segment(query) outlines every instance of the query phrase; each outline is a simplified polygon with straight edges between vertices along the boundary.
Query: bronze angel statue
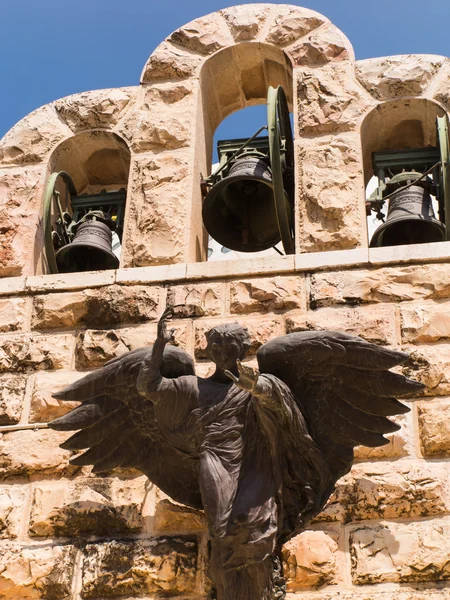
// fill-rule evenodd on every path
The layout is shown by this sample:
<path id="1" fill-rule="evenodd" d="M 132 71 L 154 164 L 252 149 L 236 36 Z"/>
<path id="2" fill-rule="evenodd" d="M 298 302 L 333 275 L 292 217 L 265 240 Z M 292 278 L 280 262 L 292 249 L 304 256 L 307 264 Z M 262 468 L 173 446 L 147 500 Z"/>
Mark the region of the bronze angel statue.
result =
<path id="1" fill-rule="evenodd" d="M 282 544 L 300 532 L 325 505 L 338 479 L 351 469 L 355 445 L 380 446 L 388 442 L 384 435 L 400 428 L 386 417 L 410 410 L 394 397 L 418 392 L 424 386 L 389 370 L 407 360 L 407 354 L 374 345 L 360 338 L 333 331 L 292 333 L 265 343 L 257 352 L 258 370 L 242 364 L 251 344 L 247 329 L 236 323 L 217 326 L 206 333 L 208 355 L 217 367 L 209 378 L 196 377 L 193 360 L 186 352 L 170 344 L 175 333 L 166 327 L 173 310 L 167 307 L 159 322 L 155 345 L 127 353 L 55 394 L 56 399 L 82 401 L 81 405 L 49 425 L 58 431 L 80 430 L 61 445 L 65 449 L 86 451 L 70 460 L 74 465 L 94 465 L 94 472 L 108 471 L 116 467 L 135 467 L 177 502 L 205 511 L 210 535 L 210 572 L 218 600 L 272 600 L 285 597 L 279 557 Z"/>

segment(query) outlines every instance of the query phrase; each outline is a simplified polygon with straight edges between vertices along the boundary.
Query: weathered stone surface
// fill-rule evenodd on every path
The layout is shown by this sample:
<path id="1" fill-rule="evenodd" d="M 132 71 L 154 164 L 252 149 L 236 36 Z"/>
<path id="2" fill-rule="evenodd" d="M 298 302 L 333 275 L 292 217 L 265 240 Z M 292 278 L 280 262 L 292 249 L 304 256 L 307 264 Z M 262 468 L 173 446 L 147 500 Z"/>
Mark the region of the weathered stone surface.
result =
<path id="1" fill-rule="evenodd" d="M 363 589 L 353 588 L 349 592 L 341 589 L 322 591 L 319 596 L 315 593 L 302 593 L 301 600 L 395 600 L 425 600 L 448 600 L 450 597 L 450 589 L 439 587 L 432 589 L 436 584 L 431 581 L 429 589 L 411 586 L 410 588 L 405 585 L 384 591 L 377 589 Z M 289 595 L 286 600 L 298 600 L 298 596 Z"/>
<path id="2" fill-rule="evenodd" d="M 110 326 L 125 323 L 140 323 L 155 319 L 158 313 L 159 289 L 146 286 L 127 286 L 114 285 L 103 288 L 89 289 L 82 292 L 70 292 L 35 296 L 33 302 L 32 328 L 37 329 L 64 328 L 71 328 L 79 326 L 93 327 Z"/>
<path id="3" fill-rule="evenodd" d="M 129 143 L 135 153 L 139 153 L 151 151 L 157 152 L 163 150 L 173 150 L 189 146 L 192 140 L 194 109 L 192 91 L 192 86 L 187 83 L 168 83 L 147 88 L 139 104 L 119 126 L 118 131 Z"/>
<path id="4" fill-rule="evenodd" d="M 59 432 L 42 429 L 37 431 L 29 430 L 0 434 L 0 479 L 11 478 L 39 473 L 41 474 L 68 475 L 75 473 L 79 469 L 69 465 L 68 461 L 73 453 L 59 448 L 59 444 L 63 442 L 68 437 L 66 432 Z"/>
<path id="5" fill-rule="evenodd" d="M 79 334 L 77 338 L 76 349 L 76 367 L 83 369 L 101 366 L 107 361 L 122 355 L 128 351 L 151 345 L 156 338 L 156 324 L 141 326 L 108 331 L 98 330 L 88 330 Z M 174 330 L 175 341 L 172 344 L 185 348 L 187 347 L 188 337 L 186 324 L 178 322 L 171 321 L 170 325 Z"/>
<path id="6" fill-rule="evenodd" d="M 0 377 L 0 425 L 7 425 L 17 423 L 19 422 L 22 410 L 26 387 L 26 377 L 19 375 L 4 375 Z"/>
<path id="7" fill-rule="evenodd" d="M 115 478 L 89 478 L 72 481 L 46 482 L 38 484 L 34 487 L 29 532 L 29 536 L 52 537 L 83 537 L 94 535 L 111 537 L 141 531 L 143 524 L 142 508 L 145 496 L 146 478 L 140 477 L 133 480 L 122 480 Z"/>
<path id="8" fill-rule="evenodd" d="M 325 508 L 315 520 L 319 521 L 336 521 L 347 523 L 351 521 L 427 517 L 447 513 L 450 508 L 450 498 L 446 465 L 403 462 L 397 463 L 380 463 L 355 465 L 350 473 L 338 481 L 336 489 Z"/>
<path id="9" fill-rule="evenodd" d="M 249 351 L 249 355 L 254 354 L 261 345 L 273 338 L 283 334 L 281 321 L 277 319 L 264 319 L 260 320 L 252 320 L 238 321 L 244 326 L 248 328 L 249 333 L 252 343 L 251 347 Z M 207 358 L 206 351 L 206 342 L 205 333 L 216 326 L 228 322 L 237 322 L 229 318 L 218 321 L 203 322 L 203 321 L 197 323 L 195 329 L 195 358 L 200 359 Z"/>
<path id="10" fill-rule="evenodd" d="M 305 305 L 305 298 L 304 279 L 301 276 L 297 277 L 278 277 L 247 280 L 231 283 L 231 312 L 239 314 L 254 312 L 263 312 L 279 310 L 286 310 L 299 308 Z"/>
<path id="11" fill-rule="evenodd" d="M 39 209 L 41 200 L 40 191 L 44 174 L 41 168 L 21 168 L 0 171 L 0 277 L 8 277 L 25 274 L 30 264 L 30 259 L 33 255 L 36 232 L 38 225 Z"/>
<path id="12" fill-rule="evenodd" d="M 191 193 L 188 162 L 180 156 L 168 153 L 156 158 L 147 158 L 136 161 L 132 167 L 132 181 L 130 189 L 131 203 L 129 207 L 128 222 L 129 231 L 124 242 L 123 255 L 124 266 L 133 267 L 183 262 L 187 212 L 187 199 Z"/>
<path id="13" fill-rule="evenodd" d="M 361 191 L 363 187 L 362 167 L 359 136 L 351 134 L 336 136 L 328 136 L 312 141 L 303 140 L 298 149 L 299 181 L 300 190 L 299 209 L 300 224 L 299 235 L 302 252 L 328 250 L 349 249 L 362 244 L 366 234 L 366 221 L 361 202 Z"/>
<path id="14" fill-rule="evenodd" d="M 437 345 L 423 346 L 418 347 L 410 346 L 401 348 L 410 355 L 409 360 L 402 366 L 401 370 L 404 375 L 408 377 L 424 383 L 426 387 L 418 396 L 425 396 L 450 395 L 450 345 L 446 344 L 441 344 Z"/>
<path id="15" fill-rule="evenodd" d="M 402 340 L 407 343 L 427 343 L 450 339 L 450 303 L 426 303 L 416 306 L 401 306 L 401 326 Z"/>
<path id="16" fill-rule="evenodd" d="M 30 423 L 48 422 L 64 415 L 78 405 L 78 402 L 71 402 L 58 400 L 51 395 L 83 376 L 83 373 L 63 371 L 58 372 L 50 373 L 39 372 L 34 377 L 29 419 Z"/>
<path id="17" fill-rule="evenodd" d="M 14 126 L 2 139 L 0 143 L 0 163 L 20 165 L 38 163 L 43 161 L 60 140 L 70 135 L 70 131 L 59 118 L 53 107 L 46 105 L 28 115 Z"/>
<path id="18" fill-rule="evenodd" d="M 267 5 L 256 4 L 252 5 L 239 5 L 224 9 L 220 13 L 225 19 L 229 26 L 235 42 L 240 42 L 252 40 L 258 36 L 270 12 L 270 7 Z"/>
<path id="19" fill-rule="evenodd" d="M 33 546 L 21 547 L 18 543 L 2 542 L 0 546 L 0 597 L 5 600 L 70 600 L 77 550 L 72 546 Z"/>
<path id="20" fill-rule="evenodd" d="M 423 299 L 440 299 L 450 297 L 450 266 L 446 264 L 437 264 L 433 265 L 414 265 L 396 268 L 384 268 L 373 270 L 351 270 L 340 272 L 317 273 L 311 277 L 311 302 L 313 307 L 326 306 L 337 304 L 349 304 L 353 305 L 370 302 L 378 302 L 403 301 Z"/>
<path id="21" fill-rule="evenodd" d="M 316 12 L 305 8 L 281 5 L 276 8 L 277 14 L 267 36 L 267 42 L 271 43 L 277 46 L 287 46 L 304 36 L 324 23 L 326 20 L 323 16 Z"/>
<path id="22" fill-rule="evenodd" d="M 320 29 L 304 39 L 289 47 L 286 51 L 292 60 L 294 66 L 299 66 L 320 67 L 332 61 L 339 61 L 348 60 L 351 56 L 351 47 L 350 43 L 344 35 L 334 25 L 329 25 L 328 27 Z"/>
<path id="23" fill-rule="evenodd" d="M 297 592 L 305 589 L 318 588 L 327 585 L 337 583 L 339 578 L 337 557 L 338 549 L 337 536 L 325 531 L 305 531 L 285 544 L 282 551 L 284 567 L 284 575 L 287 581 L 287 592 Z"/>
<path id="24" fill-rule="evenodd" d="M 448 110 L 450 110 L 450 59 L 447 58 L 443 67 L 439 75 L 439 82 L 436 87 L 434 91 L 434 97 L 438 102 L 442 103 L 444 107 Z"/>
<path id="25" fill-rule="evenodd" d="M 402 427 L 395 433 L 384 435 L 389 440 L 389 444 L 383 446 L 372 448 L 364 446 L 360 446 L 356 447 L 354 452 L 355 460 L 365 461 L 370 460 L 384 460 L 408 456 L 409 452 L 409 441 L 411 434 L 411 427 L 409 415 L 400 415 L 389 418 Z"/>
<path id="26" fill-rule="evenodd" d="M 175 306 L 174 313 L 174 317 L 187 317 L 212 316 L 221 314 L 222 310 L 224 285 L 220 283 L 208 283 L 206 284 L 193 284 L 173 286 L 168 289 L 167 300 L 168 305 Z"/>
<path id="27" fill-rule="evenodd" d="M 427 457 L 450 457 L 450 401 L 441 401 L 437 402 L 433 401 L 428 403 L 419 403 L 417 409 L 418 415 L 420 444 L 423 455 Z"/>
<path id="28" fill-rule="evenodd" d="M 354 81 L 350 61 L 345 61 L 330 64 L 315 68 L 303 68 L 298 77 L 297 90 L 299 122 L 299 129 L 302 135 L 311 135 L 334 134 L 342 132 L 355 130 L 357 124 L 370 106 L 370 100 L 364 97 L 358 84 Z"/>
<path id="29" fill-rule="evenodd" d="M 419 96 L 423 94 L 442 65 L 445 59 L 444 57 L 435 55 L 399 55 L 387 57 L 374 58 L 358 61 L 356 65 L 356 75 L 361 84 L 378 100 L 383 100 L 405 96 Z"/>
<path id="30" fill-rule="evenodd" d="M 23 330 L 24 328 L 28 305 L 27 299 L 23 298 L 12 298 L 8 299 L 0 299 L 0 332 L 6 332 Z"/>
<path id="31" fill-rule="evenodd" d="M 169 79 L 186 79 L 194 75 L 199 68 L 203 61 L 200 56 L 187 52 L 167 42 L 163 42 L 156 49 L 150 57 L 145 66 L 142 73 L 141 78 L 141 83 L 147 83 Z"/>
<path id="32" fill-rule="evenodd" d="M 175 596 L 179 594 L 191 593 L 195 586 L 197 555 L 197 542 L 180 538 L 160 538 L 133 542 L 125 542 L 113 541 L 102 544 L 88 544 L 86 548 L 83 569 L 82 598 L 96 598 L 102 596 L 139 596 L 151 594 L 162 594 L 166 596 Z"/>
<path id="33" fill-rule="evenodd" d="M 368 306 L 341 308 L 324 308 L 299 314 L 291 313 L 286 318 L 286 327 L 287 333 L 312 330 L 335 330 L 362 337 L 371 343 L 396 345 L 397 341 L 396 317 L 395 306 L 381 305 L 376 307 Z"/>
<path id="34" fill-rule="evenodd" d="M 374 527 L 362 527 L 353 530 L 350 535 L 352 566 L 352 578 L 354 583 L 360 585 L 387 582 L 421 582 L 441 580 L 448 580 L 450 576 L 450 525 L 448 521 L 435 521 L 412 523 L 391 523 Z"/>
<path id="35" fill-rule="evenodd" d="M 157 489 L 157 500 L 153 523 L 153 530 L 158 535 L 169 535 L 197 533 L 206 531 L 206 521 L 204 513 L 176 503 L 164 496 L 162 492 Z"/>
<path id="36" fill-rule="evenodd" d="M 73 95 L 63 98 L 53 103 L 53 105 L 59 115 L 69 126 L 75 132 L 87 129 L 110 128 L 117 124 L 123 114 L 125 109 L 136 94 L 138 89 L 137 87 L 130 87 L 126 88 L 119 88 L 96 90 Z"/>
<path id="37" fill-rule="evenodd" d="M 15 538 L 18 536 L 22 520 L 22 515 L 24 508 L 26 489 L 24 486 L 16 485 L 10 486 L 0 486 L 0 538 Z M 0 598 L 1 596 L 1 583 L 0 585 Z"/>
<path id="38" fill-rule="evenodd" d="M 223 21 L 217 12 L 211 14 L 197 19 L 185 25 L 181 28 L 177 30 L 169 37 L 169 41 L 186 48 L 190 51 L 204 55 L 209 55 L 229 45 L 232 41 L 231 37 Z"/>
<path id="39" fill-rule="evenodd" d="M 57 335 L 49 336 L 41 335 L 18 334 L 0 339 L 0 372 L 27 372 L 35 370 L 47 370 L 63 368 L 69 368 L 71 359 L 74 342 L 72 335 Z"/>

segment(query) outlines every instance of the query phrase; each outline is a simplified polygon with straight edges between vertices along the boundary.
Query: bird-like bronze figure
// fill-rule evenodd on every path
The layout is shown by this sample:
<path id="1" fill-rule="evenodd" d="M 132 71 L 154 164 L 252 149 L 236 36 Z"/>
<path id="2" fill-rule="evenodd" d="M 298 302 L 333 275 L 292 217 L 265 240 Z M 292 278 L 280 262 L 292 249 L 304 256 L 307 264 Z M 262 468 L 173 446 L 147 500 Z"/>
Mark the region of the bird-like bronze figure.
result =
<path id="1" fill-rule="evenodd" d="M 174 500 L 205 511 L 211 540 L 210 573 L 219 600 L 271 600 L 284 597 L 280 560 L 280 545 L 303 529 L 325 505 L 338 479 L 350 470 L 354 459 L 353 448 L 359 445 L 374 447 L 389 443 L 384 435 L 400 428 L 386 417 L 410 410 L 394 397 L 418 393 L 424 386 L 389 370 L 407 360 L 409 355 L 372 344 L 360 338 L 333 331 L 291 333 L 268 342 L 257 351 L 258 371 L 241 363 L 251 346 L 247 329 L 236 323 L 215 327 L 206 334 L 208 355 L 217 368 L 210 378 L 196 377 L 193 360 L 187 353 L 169 344 L 173 339 L 173 330 L 167 331 L 167 321 L 173 310 L 168 308 L 160 319 L 154 346 L 137 350 L 115 359 L 54 395 L 60 400 L 82 400 L 82 404 L 49 425 L 58 431 L 80 430 L 61 445 L 66 449 L 87 451 L 70 460 L 74 465 L 94 465 L 94 472 L 108 471 L 116 467 L 135 467 Z"/>

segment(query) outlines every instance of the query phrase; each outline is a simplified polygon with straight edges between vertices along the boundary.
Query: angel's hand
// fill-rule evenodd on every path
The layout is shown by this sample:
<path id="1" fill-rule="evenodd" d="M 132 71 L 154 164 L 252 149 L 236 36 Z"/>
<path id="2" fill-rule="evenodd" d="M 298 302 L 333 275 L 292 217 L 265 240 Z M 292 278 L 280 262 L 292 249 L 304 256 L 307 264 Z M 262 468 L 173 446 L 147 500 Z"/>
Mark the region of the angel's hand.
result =
<path id="1" fill-rule="evenodd" d="M 157 332 L 157 339 L 165 344 L 171 342 L 175 341 L 174 335 L 175 329 L 171 329 L 167 332 L 167 319 L 173 316 L 173 307 L 166 307 L 165 311 L 162 314 L 158 323 Z"/>
<path id="2" fill-rule="evenodd" d="M 238 377 L 229 371 L 225 369 L 225 374 L 239 387 L 244 390 L 252 392 L 255 388 L 260 374 L 258 370 L 254 368 L 249 366 L 244 366 L 238 359 L 237 363 L 238 371 Z"/>

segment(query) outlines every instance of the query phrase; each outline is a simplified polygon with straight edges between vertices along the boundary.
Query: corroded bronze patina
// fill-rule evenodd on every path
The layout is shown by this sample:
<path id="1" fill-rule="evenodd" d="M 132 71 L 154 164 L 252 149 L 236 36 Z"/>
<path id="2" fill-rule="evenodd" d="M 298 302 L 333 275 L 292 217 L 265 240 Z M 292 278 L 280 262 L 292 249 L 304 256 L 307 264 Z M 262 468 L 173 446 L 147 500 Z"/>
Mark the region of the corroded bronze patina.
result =
<path id="1" fill-rule="evenodd" d="M 174 338 L 166 323 L 173 310 L 168 307 L 159 321 L 157 338 L 153 346 L 127 353 L 54 395 L 61 400 L 83 400 L 81 405 L 49 425 L 56 430 L 79 430 L 61 446 L 69 450 L 88 450 L 70 461 L 76 465 L 94 465 L 94 473 L 118 467 L 135 467 L 175 500 L 206 512 L 211 540 L 210 573 L 219 600 L 272 600 L 285 597 L 279 556 L 282 543 L 298 533 L 322 510 L 338 479 L 351 469 L 354 446 L 379 446 L 388 443 L 384 435 L 400 428 L 386 417 L 410 410 L 394 397 L 419 391 L 424 386 L 388 370 L 409 358 L 407 354 L 380 347 L 356 337 L 333 331 L 293 333 L 270 341 L 257 351 L 258 370 L 241 363 L 251 346 L 247 329 L 236 323 L 215 327 L 207 333 L 207 354 L 217 367 L 211 378 L 196 377 L 192 358 L 185 352 L 169 344 Z"/>

